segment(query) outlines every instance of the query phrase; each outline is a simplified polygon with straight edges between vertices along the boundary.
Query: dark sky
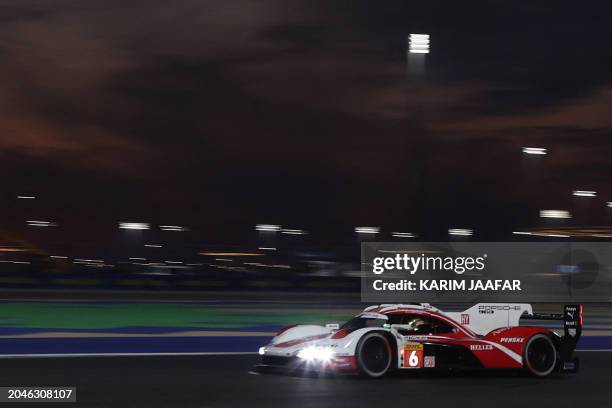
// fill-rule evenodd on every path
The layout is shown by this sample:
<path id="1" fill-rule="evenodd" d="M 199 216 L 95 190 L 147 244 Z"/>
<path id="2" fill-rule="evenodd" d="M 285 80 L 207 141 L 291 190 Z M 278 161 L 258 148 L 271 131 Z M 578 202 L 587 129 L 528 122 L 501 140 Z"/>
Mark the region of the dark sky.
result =
<path id="1" fill-rule="evenodd" d="M 2 223 L 23 230 L 26 218 L 56 220 L 66 239 L 93 240 L 90 228 L 116 227 L 118 220 L 187 225 L 207 240 L 237 236 L 260 221 L 330 234 L 357 225 L 379 225 L 391 231 L 469 227 L 481 231 L 509 231 L 518 226 L 536 226 L 538 209 L 565 209 L 589 215 L 584 223 L 601 225 L 611 222 L 604 203 L 612 200 L 611 170 L 612 84 L 612 9 L 609 2 L 520 1 L 344 1 L 324 0 L 225 1 L 3 0 L 0 5 L 0 151 Z M 427 56 L 426 76 L 418 80 L 406 76 L 406 37 L 411 32 L 431 34 L 432 53 Z M 585 210 L 570 197 L 573 189 L 593 189 L 599 193 Z M 547 147 L 550 155 L 538 159 L 523 157 L 520 146 Z M 15 202 L 16 194 L 37 195 L 36 203 Z"/>

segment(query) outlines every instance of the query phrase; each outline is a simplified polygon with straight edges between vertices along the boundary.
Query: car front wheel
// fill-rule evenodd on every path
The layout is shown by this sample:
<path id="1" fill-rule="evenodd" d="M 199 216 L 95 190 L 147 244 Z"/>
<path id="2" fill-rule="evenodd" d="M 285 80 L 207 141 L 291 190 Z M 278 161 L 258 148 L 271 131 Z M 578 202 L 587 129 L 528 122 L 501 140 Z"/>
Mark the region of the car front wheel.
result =
<path id="1" fill-rule="evenodd" d="M 356 357 L 359 373 L 363 376 L 374 378 L 379 378 L 385 375 L 389 370 L 393 361 L 392 354 L 392 349 L 389 340 L 382 334 L 374 332 L 364 335 L 360 340 L 356 349 Z"/>

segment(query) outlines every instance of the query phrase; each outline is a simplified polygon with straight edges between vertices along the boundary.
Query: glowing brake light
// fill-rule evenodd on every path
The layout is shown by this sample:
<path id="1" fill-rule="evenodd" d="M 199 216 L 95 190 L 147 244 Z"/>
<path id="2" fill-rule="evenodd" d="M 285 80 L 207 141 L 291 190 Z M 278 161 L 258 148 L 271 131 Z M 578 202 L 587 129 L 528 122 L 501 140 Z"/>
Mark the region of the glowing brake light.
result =
<path id="1" fill-rule="evenodd" d="M 349 331 L 345 329 L 342 329 L 333 334 L 332 339 L 340 339 L 346 337 L 346 336 L 351 333 Z"/>
<path id="2" fill-rule="evenodd" d="M 275 336 L 279 336 L 286 331 L 292 328 L 297 326 L 297 324 L 293 324 L 295 325 L 291 325 L 284 327 L 277 332 Z"/>
<path id="3" fill-rule="evenodd" d="M 581 304 L 579 307 L 579 324 L 582 328 L 583 324 L 583 317 L 582 315 L 583 311 L 583 307 Z"/>

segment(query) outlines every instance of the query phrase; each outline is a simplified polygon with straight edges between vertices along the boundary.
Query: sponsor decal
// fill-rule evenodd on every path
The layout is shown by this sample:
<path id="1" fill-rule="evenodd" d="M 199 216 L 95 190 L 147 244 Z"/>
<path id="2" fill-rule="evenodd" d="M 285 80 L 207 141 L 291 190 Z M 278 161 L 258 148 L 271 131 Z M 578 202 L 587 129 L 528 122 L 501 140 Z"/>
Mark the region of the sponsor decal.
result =
<path id="1" fill-rule="evenodd" d="M 404 346 L 404 350 L 409 351 L 416 350 L 420 350 L 422 351 L 424 346 L 421 344 L 407 344 Z"/>
<path id="2" fill-rule="evenodd" d="M 350 357 L 344 356 L 346 357 L 340 357 L 333 359 L 333 363 L 336 368 L 353 368 L 355 364 L 353 357 L 348 356 Z"/>
<path id="3" fill-rule="evenodd" d="M 520 306 L 516 305 L 515 306 L 505 305 L 496 305 L 492 304 L 490 305 L 480 305 L 478 308 L 478 313 L 483 314 L 493 314 L 497 311 L 521 310 Z"/>
<path id="4" fill-rule="evenodd" d="M 502 343 L 520 343 L 524 342 L 524 338 L 514 337 L 504 337 L 499 341 Z"/>
<path id="5" fill-rule="evenodd" d="M 407 336 L 403 337 L 407 340 L 416 341 L 421 341 L 428 340 L 429 337 L 426 335 L 409 335 L 411 336 Z"/>
<path id="6" fill-rule="evenodd" d="M 424 353 L 422 344 L 406 344 L 401 351 L 401 355 L 402 365 L 405 368 L 422 368 L 424 362 L 423 355 Z"/>
<path id="7" fill-rule="evenodd" d="M 484 344 L 478 344 L 476 345 L 470 345 L 470 350 L 473 351 L 488 351 L 493 350 L 493 346 L 492 345 Z"/>
<path id="8" fill-rule="evenodd" d="M 435 368 L 435 356 L 425 356 L 424 359 L 424 367 L 427 368 Z"/>
<path id="9" fill-rule="evenodd" d="M 577 333 L 576 329 L 574 328 L 570 328 L 568 329 L 568 333 L 571 337 L 575 337 Z"/>
<path id="10" fill-rule="evenodd" d="M 461 324 L 465 325 L 469 325 L 470 323 L 470 318 L 469 314 L 461 314 Z"/>
<path id="11" fill-rule="evenodd" d="M 578 322 L 577 315 L 579 315 L 579 311 L 577 307 L 573 306 L 565 306 L 565 325 L 568 326 L 574 326 L 574 327 L 578 326 Z"/>

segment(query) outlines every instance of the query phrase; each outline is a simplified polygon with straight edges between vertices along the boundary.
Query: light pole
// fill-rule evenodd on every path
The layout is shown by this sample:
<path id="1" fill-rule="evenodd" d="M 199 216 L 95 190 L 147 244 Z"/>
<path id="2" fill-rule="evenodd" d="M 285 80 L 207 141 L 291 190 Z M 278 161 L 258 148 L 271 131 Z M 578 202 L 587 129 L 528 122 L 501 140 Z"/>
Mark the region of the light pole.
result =
<path id="1" fill-rule="evenodd" d="M 426 145 L 427 141 L 425 117 L 425 79 L 426 57 L 430 52 L 430 34 L 413 34 L 408 35 L 407 54 L 407 106 L 409 110 L 408 117 L 414 130 L 414 143 L 407 143 L 410 154 L 416 154 L 415 161 L 417 165 L 416 178 L 416 191 L 419 196 L 415 201 L 419 207 L 416 212 L 419 216 L 418 227 L 423 238 L 427 239 L 429 235 L 427 231 L 428 225 L 427 195 L 426 188 L 426 162 L 427 150 Z"/>
<path id="2" fill-rule="evenodd" d="M 408 74 L 409 77 L 417 77 L 414 79 L 421 79 L 425 72 L 426 55 L 430 53 L 430 36 L 427 34 L 410 34 L 408 38 L 408 48 L 407 52 Z"/>

